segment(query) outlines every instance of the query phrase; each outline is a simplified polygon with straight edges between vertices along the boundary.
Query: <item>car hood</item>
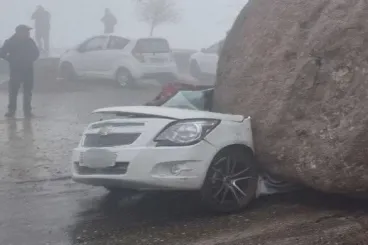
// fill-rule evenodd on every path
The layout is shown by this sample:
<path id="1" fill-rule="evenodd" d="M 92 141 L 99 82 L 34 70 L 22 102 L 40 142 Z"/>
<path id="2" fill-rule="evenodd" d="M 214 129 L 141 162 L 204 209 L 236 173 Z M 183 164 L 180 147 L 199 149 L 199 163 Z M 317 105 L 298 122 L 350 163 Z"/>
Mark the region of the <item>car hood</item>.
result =
<path id="1" fill-rule="evenodd" d="M 172 108 L 165 107 L 147 106 L 123 106 L 119 107 L 112 107 L 97 109 L 92 113 L 113 114 L 118 116 L 137 117 L 152 117 L 174 119 L 214 119 L 225 120 L 229 121 L 242 122 L 245 118 L 241 115 L 234 115 L 195 110 Z"/>

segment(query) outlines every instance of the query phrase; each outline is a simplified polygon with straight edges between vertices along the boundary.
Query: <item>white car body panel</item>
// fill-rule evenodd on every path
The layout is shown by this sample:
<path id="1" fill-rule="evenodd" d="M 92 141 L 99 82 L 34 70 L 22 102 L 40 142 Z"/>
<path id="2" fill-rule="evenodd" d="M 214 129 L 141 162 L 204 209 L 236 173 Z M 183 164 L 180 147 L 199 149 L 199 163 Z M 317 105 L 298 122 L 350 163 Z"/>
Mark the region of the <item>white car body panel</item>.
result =
<path id="1" fill-rule="evenodd" d="M 214 157 L 220 150 L 229 145 L 238 144 L 244 145 L 253 149 L 253 142 L 251 130 L 251 119 L 243 116 L 230 115 L 200 111 L 160 107 L 142 106 L 135 107 L 115 107 L 96 110 L 94 113 L 110 114 L 121 113 L 125 115 L 134 115 L 139 117 L 124 117 L 100 121 L 89 125 L 84 132 L 79 145 L 74 150 L 72 156 L 72 176 L 75 181 L 91 185 L 130 188 L 140 190 L 199 190 L 202 186 L 209 167 Z M 220 124 L 207 135 L 205 139 L 194 145 L 186 146 L 173 146 L 169 147 L 157 146 L 154 139 L 169 123 L 185 119 L 216 119 L 221 120 Z M 86 152 L 101 150 L 113 154 L 114 162 L 129 163 L 125 174 L 82 174 L 78 172 L 80 167 L 102 168 L 110 166 L 89 166 L 92 162 L 83 162 Z M 141 135 L 132 144 L 110 147 L 85 147 L 85 140 L 88 135 L 101 133 L 107 123 L 110 134 L 122 133 L 127 134 L 137 133 Z M 182 171 L 178 174 L 173 174 L 171 170 L 173 166 L 179 166 Z"/>
<path id="2" fill-rule="evenodd" d="M 195 62 L 198 64 L 201 73 L 213 76 L 216 75 L 219 57 L 218 53 L 220 45 L 221 42 L 219 42 L 206 49 L 204 49 L 198 52 L 193 54 L 190 58 L 190 63 Z"/>
<path id="3" fill-rule="evenodd" d="M 76 51 L 80 45 L 69 50 L 60 56 L 60 65 L 66 62 L 70 63 L 74 68 L 77 75 L 81 77 L 92 78 L 98 78 L 115 79 L 116 73 L 119 68 L 124 68 L 130 71 L 131 74 L 134 79 L 140 79 L 148 75 L 153 75 L 163 73 L 171 74 L 178 77 L 178 72 L 176 64 L 172 58 L 170 53 L 144 54 L 145 58 L 145 62 L 143 63 L 136 59 L 132 54 L 132 52 L 136 45 L 139 39 L 130 39 L 128 44 L 122 49 L 107 49 L 107 46 L 111 38 L 116 37 L 120 37 L 116 35 L 104 35 L 95 37 L 105 37 L 107 38 L 102 50 L 99 50 L 84 52 L 83 53 Z M 152 63 L 149 58 L 152 55 L 158 58 L 165 59 L 165 61 L 161 63 Z M 85 42 L 89 40 L 88 38 Z"/>
<path id="4" fill-rule="evenodd" d="M 212 54 L 204 53 L 201 51 L 192 55 L 190 59 L 192 61 L 190 62 L 196 61 L 202 73 L 212 75 L 216 75 L 217 69 L 217 65 L 219 58 L 217 54 Z"/>

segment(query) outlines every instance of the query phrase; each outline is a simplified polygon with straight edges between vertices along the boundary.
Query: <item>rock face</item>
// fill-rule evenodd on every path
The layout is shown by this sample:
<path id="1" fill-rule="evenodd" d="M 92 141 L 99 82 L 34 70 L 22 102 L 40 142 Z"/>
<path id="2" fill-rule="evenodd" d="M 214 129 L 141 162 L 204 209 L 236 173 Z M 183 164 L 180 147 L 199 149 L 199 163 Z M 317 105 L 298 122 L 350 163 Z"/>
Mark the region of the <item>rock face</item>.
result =
<path id="1" fill-rule="evenodd" d="M 368 2 L 364 0 L 250 0 L 237 19 L 225 42 L 219 62 L 218 75 L 214 98 L 215 110 L 252 116 L 253 121 L 256 152 L 261 166 L 273 173 L 323 191 L 349 194 L 368 193 Z"/>

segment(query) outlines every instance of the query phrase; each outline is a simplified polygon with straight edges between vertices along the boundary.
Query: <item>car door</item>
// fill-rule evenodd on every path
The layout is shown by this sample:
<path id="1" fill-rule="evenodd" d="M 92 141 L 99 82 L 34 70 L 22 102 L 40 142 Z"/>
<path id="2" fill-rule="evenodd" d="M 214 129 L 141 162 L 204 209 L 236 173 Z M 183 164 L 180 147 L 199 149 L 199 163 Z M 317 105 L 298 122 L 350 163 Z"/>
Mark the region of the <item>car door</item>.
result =
<path id="1" fill-rule="evenodd" d="M 104 73 L 116 72 L 115 71 L 118 65 L 127 54 L 125 53 L 124 49 L 130 41 L 131 40 L 122 37 L 114 36 L 110 36 L 108 42 L 106 51 L 103 54 L 100 58 L 101 62 L 102 62 L 101 67 Z"/>
<path id="2" fill-rule="evenodd" d="M 103 63 L 99 57 L 103 55 L 103 54 L 106 50 L 106 45 L 108 40 L 108 36 L 98 36 L 92 38 L 88 40 L 80 46 L 79 51 L 80 53 L 78 62 L 79 66 L 79 69 L 83 75 L 87 75 L 88 76 L 93 75 L 97 75 L 101 73 L 102 69 L 101 67 Z"/>
<path id="3" fill-rule="evenodd" d="M 215 75 L 217 70 L 217 65 L 219 56 L 218 55 L 219 48 L 220 46 L 218 42 L 207 49 L 203 50 L 203 56 L 200 58 L 202 59 L 201 64 L 201 68 L 202 72 L 213 75 Z"/>

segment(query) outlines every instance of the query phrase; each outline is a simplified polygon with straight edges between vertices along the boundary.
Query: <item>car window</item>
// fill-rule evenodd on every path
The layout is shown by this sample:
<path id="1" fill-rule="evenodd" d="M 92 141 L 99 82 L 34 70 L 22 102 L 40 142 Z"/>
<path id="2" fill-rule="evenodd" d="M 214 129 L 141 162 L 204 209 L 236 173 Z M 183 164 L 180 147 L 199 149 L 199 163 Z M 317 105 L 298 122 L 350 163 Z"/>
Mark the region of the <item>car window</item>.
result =
<path id="1" fill-rule="evenodd" d="M 140 53 L 167 53 L 171 52 L 169 44 L 167 40 L 160 38 L 149 38 L 145 39 L 139 39 L 134 49 L 135 52 Z"/>
<path id="2" fill-rule="evenodd" d="M 108 48 L 109 49 L 119 50 L 124 49 L 129 42 L 129 40 L 121 37 L 112 36 L 109 41 Z"/>
<path id="3" fill-rule="evenodd" d="M 82 50 L 85 52 L 99 50 L 103 49 L 107 40 L 107 37 L 101 36 L 99 37 L 95 37 L 89 40 L 83 45 Z"/>

